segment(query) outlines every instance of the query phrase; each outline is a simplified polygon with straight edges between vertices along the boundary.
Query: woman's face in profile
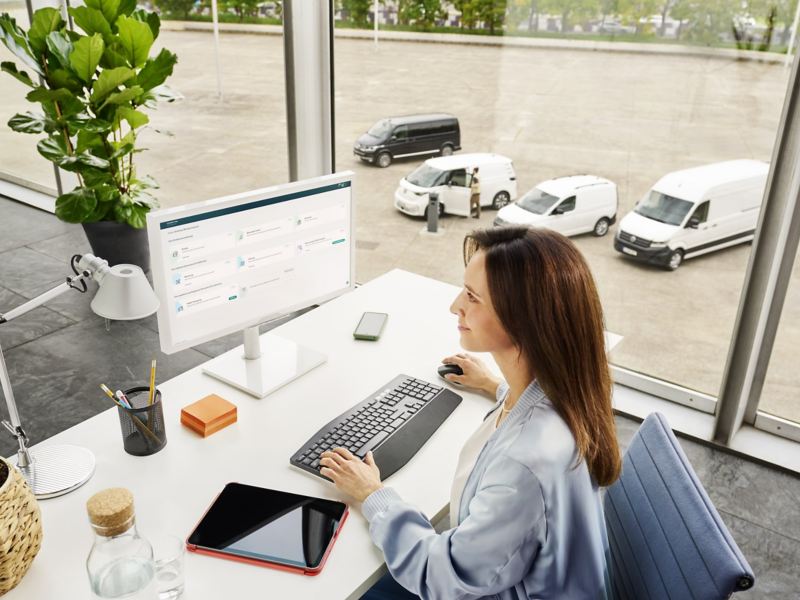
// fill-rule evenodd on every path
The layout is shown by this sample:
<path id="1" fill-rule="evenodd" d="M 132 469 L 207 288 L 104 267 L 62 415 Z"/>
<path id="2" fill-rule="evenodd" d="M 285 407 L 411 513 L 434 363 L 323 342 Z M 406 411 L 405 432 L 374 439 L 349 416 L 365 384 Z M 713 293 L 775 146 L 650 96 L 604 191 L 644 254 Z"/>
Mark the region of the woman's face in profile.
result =
<path id="1" fill-rule="evenodd" d="M 512 343 L 493 308 L 489 292 L 485 266 L 485 253 L 479 250 L 472 257 L 466 267 L 464 277 L 464 287 L 451 305 L 451 312 L 458 316 L 458 324 L 461 345 L 466 351 L 481 352 L 495 352 L 514 348 Z"/>

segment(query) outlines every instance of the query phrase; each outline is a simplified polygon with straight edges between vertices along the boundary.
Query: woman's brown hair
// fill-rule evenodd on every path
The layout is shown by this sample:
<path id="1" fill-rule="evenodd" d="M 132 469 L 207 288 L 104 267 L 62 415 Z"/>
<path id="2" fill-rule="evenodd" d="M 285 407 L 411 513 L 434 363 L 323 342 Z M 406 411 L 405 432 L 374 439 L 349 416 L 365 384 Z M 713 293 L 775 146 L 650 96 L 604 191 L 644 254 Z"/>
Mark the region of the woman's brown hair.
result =
<path id="1" fill-rule="evenodd" d="M 584 258 L 572 242 L 562 235 L 548 229 L 519 227 L 498 227 L 471 232 L 464 240 L 465 264 L 479 250 L 484 251 L 488 286 L 492 304 L 502 325 L 533 371 L 534 376 L 572 432 L 580 455 L 586 462 L 590 473 L 600 486 L 609 486 L 619 477 L 621 463 L 611 403 L 612 383 L 605 349 L 603 313 L 595 282 Z"/>

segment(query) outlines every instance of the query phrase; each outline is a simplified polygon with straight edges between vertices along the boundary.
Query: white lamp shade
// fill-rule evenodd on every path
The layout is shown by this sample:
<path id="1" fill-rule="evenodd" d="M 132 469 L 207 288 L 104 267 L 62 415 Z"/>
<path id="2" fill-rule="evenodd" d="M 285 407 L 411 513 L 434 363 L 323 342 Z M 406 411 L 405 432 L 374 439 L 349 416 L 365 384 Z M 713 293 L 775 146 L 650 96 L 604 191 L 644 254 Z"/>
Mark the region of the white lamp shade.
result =
<path id="1" fill-rule="evenodd" d="M 128 264 L 121 264 L 111 267 L 98 282 L 100 287 L 90 305 L 92 310 L 99 316 L 114 320 L 130 320 L 143 318 L 152 314 L 158 309 L 159 301 L 140 267 Z"/>

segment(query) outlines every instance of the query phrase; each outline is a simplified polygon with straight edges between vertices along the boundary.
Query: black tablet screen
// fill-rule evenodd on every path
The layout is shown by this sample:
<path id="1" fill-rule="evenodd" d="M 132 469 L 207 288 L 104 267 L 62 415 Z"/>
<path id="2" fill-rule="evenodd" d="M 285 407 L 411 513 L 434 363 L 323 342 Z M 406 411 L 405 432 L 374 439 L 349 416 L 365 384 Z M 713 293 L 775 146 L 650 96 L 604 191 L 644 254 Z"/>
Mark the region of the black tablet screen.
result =
<path id="1" fill-rule="evenodd" d="M 207 513 L 188 539 L 189 544 L 240 556 L 265 560 L 305 568 L 318 567 L 335 535 L 347 506 L 338 502 L 234 483 L 228 483 Z"/>

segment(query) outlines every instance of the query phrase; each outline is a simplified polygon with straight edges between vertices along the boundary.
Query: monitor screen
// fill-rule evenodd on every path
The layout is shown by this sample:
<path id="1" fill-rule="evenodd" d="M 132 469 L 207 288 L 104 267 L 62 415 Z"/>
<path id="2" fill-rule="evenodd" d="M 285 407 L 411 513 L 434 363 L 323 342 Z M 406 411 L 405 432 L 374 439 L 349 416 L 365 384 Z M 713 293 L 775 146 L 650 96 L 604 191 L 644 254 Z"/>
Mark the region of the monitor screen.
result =
<path id="1" fill-rule="evenodd" d="M 171 353 L 335 297 L 353 288 L 354 267 L 352 173 L 346 172 L 148 213 L 147 220 L 154 288 L 161 302 L 158 320 L 162 351 Z"/>

